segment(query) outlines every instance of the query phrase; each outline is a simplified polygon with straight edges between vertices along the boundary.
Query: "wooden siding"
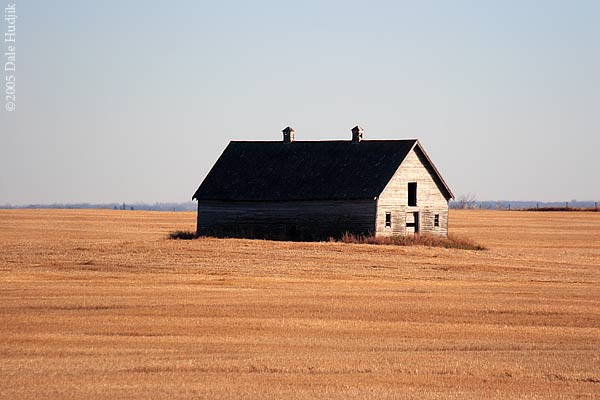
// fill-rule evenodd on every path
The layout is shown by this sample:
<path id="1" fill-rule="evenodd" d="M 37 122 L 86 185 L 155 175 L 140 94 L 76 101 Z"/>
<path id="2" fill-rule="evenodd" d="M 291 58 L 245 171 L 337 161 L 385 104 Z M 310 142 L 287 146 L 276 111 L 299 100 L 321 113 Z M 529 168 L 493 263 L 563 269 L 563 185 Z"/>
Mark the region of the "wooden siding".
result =
<path id="1" fill-rule="evenodd" d="M 406 227 L 407 217 L 412 221 L 412 215 L 408 213 L 419 212 L 419 228 L 420 233 L 447 235 L 448 231 L 448 202 L 440 188 L 441 183 L 436 181 L 435 173 L 420 150 L 417 145 L 407 156 L 377 200 L 376 235 L 380 236 L 403 235 L 410 233 L 411 229 Z M 408 182 L 417 182 L 417 207 L 408 207 Z M 392 227 L 385 227 L 385 212 L 391 212 L 392 218 Z M 439 214 L 439 227 L 434 226 L 434 214 Z"/>
<path id="2" fill-rule="evenodd" d="M 253 202 L 199 201 L 198 207 L 197 228 L 198 234 L 222 237 L 237 237 L 266 238 L 282 240 L 325 240 L 329 237 L 339 237 L 345 232 L 356 234 L 372 234 L 375 228 L 376 200 L 348 200 L 346 201 L 300 201 L 278 202 Z"/>

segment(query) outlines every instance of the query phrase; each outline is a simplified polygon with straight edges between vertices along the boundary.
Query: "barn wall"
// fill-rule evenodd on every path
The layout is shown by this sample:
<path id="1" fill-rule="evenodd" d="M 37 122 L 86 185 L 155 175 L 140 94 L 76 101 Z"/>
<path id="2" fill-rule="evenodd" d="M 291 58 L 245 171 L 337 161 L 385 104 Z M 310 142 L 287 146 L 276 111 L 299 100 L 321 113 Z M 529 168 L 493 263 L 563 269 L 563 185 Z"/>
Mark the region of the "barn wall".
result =
<path id="1" fill-rule="evenodd" d="M 407 156 L 378 199 L 377 206 L 376 235 L 380 236 L 403 235 L 407 233 L 406 221 L 408 213 L 419 212 L 420 233 L 440 235 L 448 235 L 448 202 L 440 188 L 440 183 L 433 179 L 436 175 L 417 146 Z M 408 207 L 408 182 L 417 182 L 417 207 Z M 392 213 L 392 228 L 385 226 L 386 211 Z M 440 226 L 434 227 L 434 214 L 439 214 Z"/>
<path id="2" fill-rule="evenodd" d="M 345 232 L 356 234 L 373 234 L 375 226 L 376 200 L 353 200 L 351 201 L 300 201 L 278 202 L 239 202 L 199 201 L 198 208 L 197 231 L 198 235 L 206 235 L 222 237 L 238 237 L 267 238 L 283 240 L 325 240 L 329 237 L 339 237 Z"/>

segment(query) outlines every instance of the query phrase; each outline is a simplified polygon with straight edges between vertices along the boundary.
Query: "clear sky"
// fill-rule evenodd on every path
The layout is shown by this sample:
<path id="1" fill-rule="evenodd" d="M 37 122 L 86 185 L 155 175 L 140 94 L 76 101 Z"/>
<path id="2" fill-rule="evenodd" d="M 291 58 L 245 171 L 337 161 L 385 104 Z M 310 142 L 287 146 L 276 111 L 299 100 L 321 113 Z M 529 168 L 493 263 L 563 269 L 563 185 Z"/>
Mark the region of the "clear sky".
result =
<path id="1" fill-rule="evenodd" d="M 350 128 L 359 123 L 365 130 L 365 139 L 418 138 L 456 195 L 474 193 L 478 200 L 600 200 L 600 1 L 247 1 L 76 1 L 16 0 L 16 111 L 6 113 L 4 97 L 0 111 L 0 204 L 71 202 L 159 202 L 188 200 L 230 140 L 281 140 L 281 129 L 290 124 L 296 131 L 296 140 L 350 139 Z M 2 21 L 3 33 L 9 23 Z"/>

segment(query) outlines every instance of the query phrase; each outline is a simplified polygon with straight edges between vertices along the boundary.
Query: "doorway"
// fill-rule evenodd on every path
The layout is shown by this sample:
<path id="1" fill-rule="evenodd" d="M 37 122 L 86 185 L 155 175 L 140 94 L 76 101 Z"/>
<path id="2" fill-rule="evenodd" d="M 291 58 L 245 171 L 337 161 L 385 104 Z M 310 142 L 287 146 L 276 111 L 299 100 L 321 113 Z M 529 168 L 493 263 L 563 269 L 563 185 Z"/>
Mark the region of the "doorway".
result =
<path id="1" fill-rule="evenodd" d="M 419 212 L 409 212 L 408 214 L 407 212 L 406 223 L 406 233 L 409 234 L 415 234 L 419 233 L 420 228 L 419 225 Z"/>

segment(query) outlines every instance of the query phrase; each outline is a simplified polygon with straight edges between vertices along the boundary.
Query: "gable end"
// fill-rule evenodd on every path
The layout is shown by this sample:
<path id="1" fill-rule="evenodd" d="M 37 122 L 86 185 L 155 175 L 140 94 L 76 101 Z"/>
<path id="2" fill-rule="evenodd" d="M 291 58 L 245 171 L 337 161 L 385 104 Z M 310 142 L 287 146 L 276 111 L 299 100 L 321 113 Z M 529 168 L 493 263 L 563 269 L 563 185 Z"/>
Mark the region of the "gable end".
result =
<path id="1" fill-rule="evenodd" d="M 427 154 L 422 147 L 418 140 L 413 148 L 425 166 L 429 168 L 430 174 L 436 183 L 441 192 L 442 192 L 447 200 L 454 199 L 454 195 L 445 181 Z"/>

